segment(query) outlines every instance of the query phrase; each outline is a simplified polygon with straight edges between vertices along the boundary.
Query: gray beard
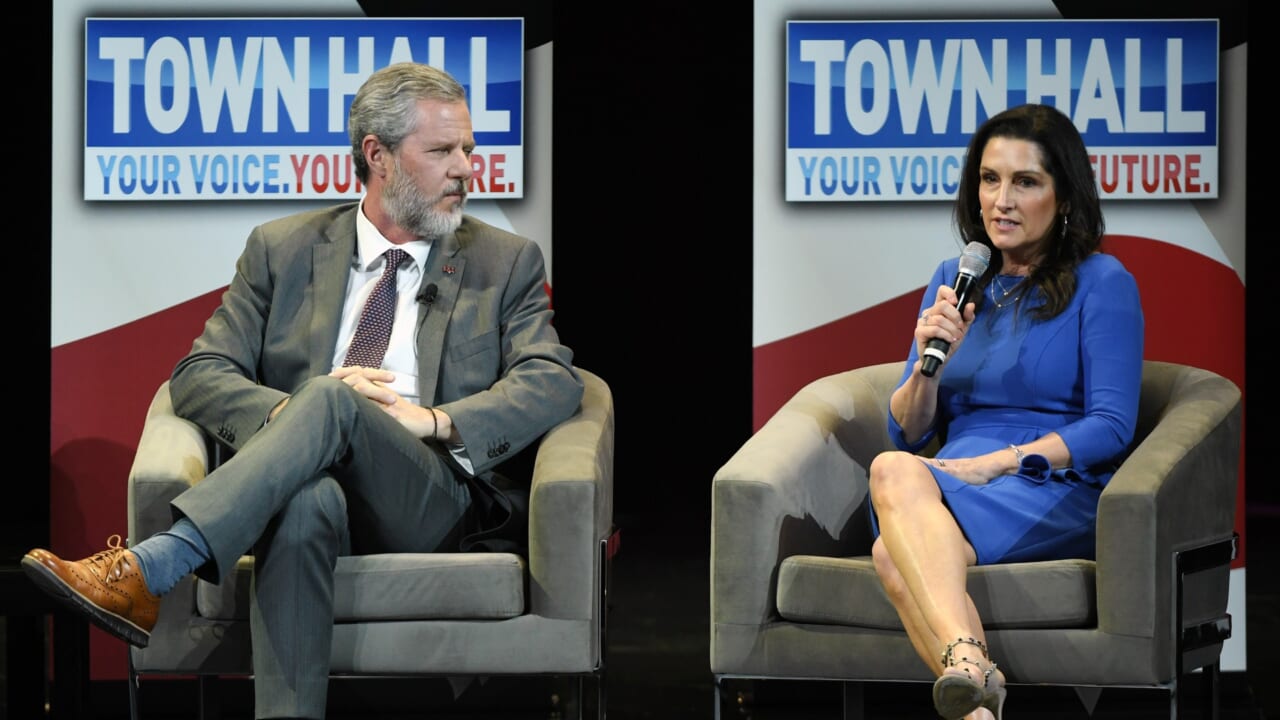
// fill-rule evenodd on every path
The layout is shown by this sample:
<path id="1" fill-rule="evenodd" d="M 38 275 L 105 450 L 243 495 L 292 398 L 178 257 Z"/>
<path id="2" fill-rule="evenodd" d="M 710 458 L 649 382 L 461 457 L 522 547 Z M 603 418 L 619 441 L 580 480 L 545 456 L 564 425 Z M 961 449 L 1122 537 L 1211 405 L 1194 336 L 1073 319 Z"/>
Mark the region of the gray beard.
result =
<path id="1" fill-rule="evenodd" d="M 397 163 L 395 177 L 385 188 L 382 196 L 384 208 L 393 223 L 421 238 L 431 240 L 439 239 L 453 233 L 460 225 L 466 198 L 453 210 L 442 212 L 434 210 L 434 205 L 442 199 L 449 189 L 432 198 L 423 198 L 408 175 L 400 170 Z"/>

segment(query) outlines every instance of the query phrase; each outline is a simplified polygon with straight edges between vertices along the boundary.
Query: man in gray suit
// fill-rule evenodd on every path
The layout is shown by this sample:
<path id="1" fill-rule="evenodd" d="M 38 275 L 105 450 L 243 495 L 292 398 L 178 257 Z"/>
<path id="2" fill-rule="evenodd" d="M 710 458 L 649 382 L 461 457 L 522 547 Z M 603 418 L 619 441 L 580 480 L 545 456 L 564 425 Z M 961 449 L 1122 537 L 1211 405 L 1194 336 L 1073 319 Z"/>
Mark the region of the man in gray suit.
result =
<path id="1" fill-rule="evenodd" d="M 172 502 L 173 527 L 126 549 L 114 538 L 107 549 L 80 561 L 66 561 L 41 548 L 29 551 L 22 564 L 32 580 L 109 632 L 137 646 L 147 645 L 162 595 L 189 573 L 217 583 L 246 551 L 255 553 L 251 620 L 257 718 L 323 717 L 327 694 L 335 562 L 343 554 L 491 549 L 518 550 L 524 533 L 521 494 L 500 469 L 578 408 L 584 387 L 552 325 L 543 259 L 535 243 L 462 214 L 475 142 L 464 90 L 451 76 L 429 66 L 403 62 L 373 73 L 353 98 L 348 121 L 355 166 L 366 191 L 362 201 L 274 220 L 253 229 L 220 306 L 170 377 L 174 409 L 218 438 L 231 457 Z M 364 313 L 383 321 L 383 337 L 365 340 Z"/>

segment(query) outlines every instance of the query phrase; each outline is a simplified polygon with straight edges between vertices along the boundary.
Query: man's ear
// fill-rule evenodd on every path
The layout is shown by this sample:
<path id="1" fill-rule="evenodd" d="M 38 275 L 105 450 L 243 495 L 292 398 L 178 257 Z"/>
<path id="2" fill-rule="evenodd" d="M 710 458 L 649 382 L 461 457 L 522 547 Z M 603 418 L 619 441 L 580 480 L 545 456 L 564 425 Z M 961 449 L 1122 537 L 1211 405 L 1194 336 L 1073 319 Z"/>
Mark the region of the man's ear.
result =
<path id="1" fill-rule="evenodd" d="M 361 142 L 361 147 L 365 160 L 369 167 L 372 176 L 385 177 L 390 156 L 389 150 L 380 142 L 376 136 L 369 134 L 364 137 Z"/>

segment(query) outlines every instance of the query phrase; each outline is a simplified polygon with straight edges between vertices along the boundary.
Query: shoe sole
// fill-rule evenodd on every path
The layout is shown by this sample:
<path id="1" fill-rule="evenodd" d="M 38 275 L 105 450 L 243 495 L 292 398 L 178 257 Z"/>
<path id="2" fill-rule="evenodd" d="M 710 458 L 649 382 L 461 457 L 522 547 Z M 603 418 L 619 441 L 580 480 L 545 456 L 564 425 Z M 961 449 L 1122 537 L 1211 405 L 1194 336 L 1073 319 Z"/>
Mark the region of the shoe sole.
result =
<path id="1" fill-rule="evenodd" d="M 94 624 L 110 634 L 139 648 L 144 648 L 148 645 L 150 633 L 121 616 L 103 609 L 75 590 L 37 561 L 25 556 L 21 563 L 24 572 L 36 585 L 66 607 L 84 616 Z"/>
<path id="2" fill-rule="evenodd" d="M 935 709 L 939 715 L 947 720 L 959 720 L 981 706 L 984 698 L 983 689 L 971 680 L 958 675 L 943 675 L 935 683 L 933 689 L 933 700 Z"/>

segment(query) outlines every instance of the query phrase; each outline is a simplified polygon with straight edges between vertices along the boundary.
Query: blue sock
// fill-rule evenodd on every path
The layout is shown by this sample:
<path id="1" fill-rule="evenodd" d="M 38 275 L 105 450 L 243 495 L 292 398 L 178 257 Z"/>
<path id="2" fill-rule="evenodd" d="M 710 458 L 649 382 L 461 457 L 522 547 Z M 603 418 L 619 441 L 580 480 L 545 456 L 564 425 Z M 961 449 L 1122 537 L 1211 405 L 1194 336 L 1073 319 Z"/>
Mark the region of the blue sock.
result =
<path id="1" fill-rule="evenodd" d="M 168 592 L 181 580 L 210 559 L 211 551 L 200 532 L 190 520 L 184 517 L 180 519 L 168 530 L 149 537 L 130 549 L 137 558 L 145 583 L 150 591 L 158 596 Z"/>

